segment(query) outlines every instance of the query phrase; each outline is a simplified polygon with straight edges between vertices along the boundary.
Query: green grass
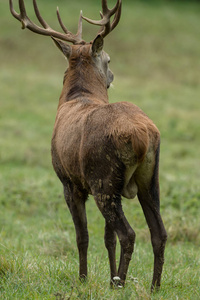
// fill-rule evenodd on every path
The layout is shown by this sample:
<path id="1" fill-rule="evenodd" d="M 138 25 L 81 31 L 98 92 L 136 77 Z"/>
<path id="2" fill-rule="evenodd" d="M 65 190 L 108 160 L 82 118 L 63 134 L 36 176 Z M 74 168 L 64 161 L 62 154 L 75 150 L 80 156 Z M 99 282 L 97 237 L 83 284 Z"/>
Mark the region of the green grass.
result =
<path id="1" fill-rule="evenodd" d="M 87 203 L 87 208 L 90 243 L 88 256 L 89 266 L 88 283 L 82 284 L 78 281 L 78 260 L 74 227 L 63 197 L 61 185 L 56 176 L 51 165 L 50 144 L 58 100 L 62 85 L 62 79 L 66 66 L 63 58 L 54 46 L 50 38 L 35 35 L 27 30 L 20 30 L 20 23 L 10 15 L 6 1 L 0 0 L 0 85 L 1 89 L 0 108 L 0 299 L 171 299 L 200 299 L 200 257 L 199 253 L 200 237 L 200 191 L 199 187 L 200 169 L 200 124 L 199 120 L 200 106 L 200 21 L 199 17 L 200 9 L 198 2 L 158 1 L 124 1 L 122 18 L 119 25 L 105 41 L 105 50 L 111 55 L 111 67 L 115 74 L 114 88 L 109 91 L 110 101 L 130 101 L 141 107 L 154 121 L 160 130 L 162 139 L 160 164 L 161 210 L 168 235 L 161 291 L 150 296 L 150 285 L 152 273 L 153 258 L 147 226 L 142 212 L 137 200 L 123 200 L 124 212 L 136 232 L 136 244 L 128 275 L 126 288 L 122 290 L 109 290 L 109 270 L 107 254 L 103 242 L 104 221 L 91 196 Z M 89 17 L 99 18 L 100 1 L 45 1 L 37 0 L 43 15 L 53 27 L 59 28 L 56 22 L 55 7 L 59 6 L 66 24 L 71 31 L 75 32 L 80 8 Z M 90 25 L 84 23 L 84 37 L 88 40 L 93 38 L 97 29 Z M 31 1 L 26 1 L 29 14 L 34 18 Z"/>

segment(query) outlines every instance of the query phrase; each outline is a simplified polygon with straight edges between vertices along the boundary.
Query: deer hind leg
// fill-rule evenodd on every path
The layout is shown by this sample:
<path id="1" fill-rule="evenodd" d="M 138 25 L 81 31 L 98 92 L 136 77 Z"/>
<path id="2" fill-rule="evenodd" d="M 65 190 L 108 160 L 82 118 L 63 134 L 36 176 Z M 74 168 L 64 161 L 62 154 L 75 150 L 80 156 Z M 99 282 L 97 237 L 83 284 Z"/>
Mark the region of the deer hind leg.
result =
<path id="1" fill-rule="evenodd" d="M 79 253 L 79 276 L 80 280 L 86 279 L 87 275 L 87 252 L 89 240 L 88 232 L 87 227 L 87 221 L 85 207 L 85 202 L 87 198 L 88 194 L 84 191 L 80 191 L 76 186 L 68 182 L 67 184 L 64 184 L 64 195 L 68 206 L 71 213 L 72 217 L 75 227 L 76 233 L 76 237 L 77 245 Z"/>
<path id="2" fill-rule="evenodd" d="M 135 234 L 133 230 L 126 219 L 123 212 L 121 202 L 121 195 L 111 195 L 107 197 L 99 193 L 94 196 L 95 200 L 99 209 L 104 217 L 106 222 L 105 243 L 108 251 L 111 273 L 111 284 L 119 286 L 124 286 L 129 264 L 133 251 L 135 238 Z M 120 242 L 121 250 L 121 255 L 119 267 L 118 272 L 116 271 L 115 254 L 115 242 L 116 244 L 115 235 L 115 231 L 118 236 Z"/>
<path id="3" fill-rule="evenodd" d="M 152 283 L 151 287 L 151 291 L 160 287 L 162 270 L 164 262 L 164 254 L 165 246 L 167 238 L 167 234 L 160 214 L 160 195 L 159 190 L 158 167 L 158 157 L 159 151 L 157 155 L 153 172 L 153 176 L 149 177 L 147 176 L 146 178 L 142 176 L 143 179 L 138 181 L 138 198 L 140 202 L 142 208 L 150 231 L 151 236 L 151 240 L 154 254 L 154 269 Z"/>
<path id="4" fill-rule="evenodd" d="M 107 249 L 109 258 L 110 265 L 111 281 L 111 285 L 115 284 L 112 281 L 113 278 L 117 277 L 118 273 L 117 274 L 116 261 L 116 234 L 112 227 L 106 220 L 105 225 L 105 233 L 104 237 L 105 245 Z"/>
<path id="5" fill-rule="evenodd" d="M 151 292 L 155 289 L 159 289 L 160 286 L 162 270 L 164 262 L 164 253 L 167 236 L 162 220 L 159 210 L 153 203 L 152 200 L 152 196 L 150 195 L 139 192 L 138 197 L 142 207 L 151 235 L 151 239 L 154 255 L 154 270 L 151 288 Z"/>
<path id="6" fill-rule="evenodd" d="M 120 261 L 118 271 L 118 275 L 121 280 L 121 284 L 124 285 L 125 283 L 126 276 L 128 269 L 129 264 L 134 248 L 135 237 L 135 233 L 129 224 L 124 215 L 123 213 L 122 215 L 122 221 L 118 222 L 118 224 L 116 224 L 116 231 L 120 242 L 121 250 Z"/>

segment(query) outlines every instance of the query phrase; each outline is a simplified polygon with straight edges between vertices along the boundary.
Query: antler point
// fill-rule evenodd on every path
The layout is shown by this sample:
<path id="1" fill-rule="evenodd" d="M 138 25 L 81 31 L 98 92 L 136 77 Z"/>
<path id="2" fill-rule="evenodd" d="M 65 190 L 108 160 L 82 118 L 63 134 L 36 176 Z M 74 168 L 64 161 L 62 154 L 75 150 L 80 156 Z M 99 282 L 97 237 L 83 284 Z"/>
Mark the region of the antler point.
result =
<path id="1" fill-rule="evenodd" d="M 21 20 L 22 28 L 20 29 L 25 29 L 26 28 L 26 24 L 24 20 Z"/>

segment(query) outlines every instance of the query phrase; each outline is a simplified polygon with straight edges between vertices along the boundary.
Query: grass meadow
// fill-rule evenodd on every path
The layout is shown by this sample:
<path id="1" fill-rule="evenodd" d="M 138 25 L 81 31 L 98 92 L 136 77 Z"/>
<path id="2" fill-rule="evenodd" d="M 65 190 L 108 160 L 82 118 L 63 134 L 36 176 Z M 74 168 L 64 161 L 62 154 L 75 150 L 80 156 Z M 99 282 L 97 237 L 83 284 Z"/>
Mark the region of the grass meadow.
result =
<path id="1" fill-rule="evenodd" d="M 63 73 L 67 67 L 67 63 L 48 37 L 39 36 L 27 30 L 22 31 L 20 23 L 11 16 L 8 7 L 8 1 L 0 0 L 0 197 L 0 299 L 117 299 L 164 299 L 169 300 L 200 299 L 200 182 L 200 9 L 200 3 L 193 1 L 123 1 L 122 18 L 117 28 L 105 40 L 105 49 L 111 56 L 111 68 L 115 73 L 114 87 L 109 92 L 110 102 L 125 100 L 133 102 L 146 112 L 158 127 L 161 133 L 160 179 L 161 195 L 161 212 L 168 234 L 161 290 L 157 293 L 151 295 L 150 290 L 153 262 L 153 258 L 148 229 L 140 206 L 137 200 L 123 200 L 124 211 L 136 234 L 136 242 L 135 249 L 129 269 L 126 287 L 120 290 L 111 290 L 109 286 L 109 268 L 107 254 L 104 244 L 104 221 L 91 196 L 87 203 L 87 210 L 90 241 L 88 254 L 89 268 L 89 277 L 87 283 L 81 284 L 78 279 L 78 258 L 74 227 L 62 193 L 62 187 L 54 172 L 51 164 L 50 147 L 51 138 L 59 96 L 62 88 Z M 58 4 L 66 25 L 72 32 L 76 31 L 80 8 L 87 17 L 99 18 L 100 0 L 73 0 L 37 0 L 42 14 L 52 27 L 58 29 L 55 11 Z M 85 40 L 92 40 L 98 30 L 95 26 L 84 23 L 83 31 Z M 26 0 L 28 15 L 35 20 L 31 1 Z M 109 0 L 110 5 L 114 5 L 115 0 Z M 13 0 L 17 10 L 17 1 Z"/>

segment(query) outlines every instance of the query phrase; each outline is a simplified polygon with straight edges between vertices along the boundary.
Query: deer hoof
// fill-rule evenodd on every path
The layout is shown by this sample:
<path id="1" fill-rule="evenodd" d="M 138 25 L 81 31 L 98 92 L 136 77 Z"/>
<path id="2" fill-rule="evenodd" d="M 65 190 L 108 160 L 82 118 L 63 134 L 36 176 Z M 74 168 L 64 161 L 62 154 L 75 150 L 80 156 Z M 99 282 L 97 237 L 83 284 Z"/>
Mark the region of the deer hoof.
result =
<path id="1" fill-rule="evenodd" d="M 113 276 L 112 282 L 112 286 L 115 288 L 123 288 L 123 284 L 122 286 L 120 277 L 116 276 L 114 278 Z"/>

